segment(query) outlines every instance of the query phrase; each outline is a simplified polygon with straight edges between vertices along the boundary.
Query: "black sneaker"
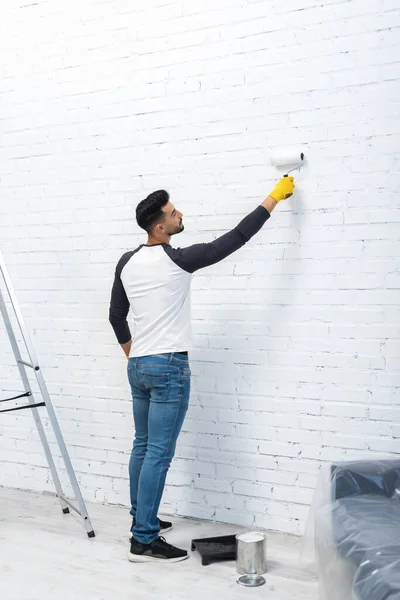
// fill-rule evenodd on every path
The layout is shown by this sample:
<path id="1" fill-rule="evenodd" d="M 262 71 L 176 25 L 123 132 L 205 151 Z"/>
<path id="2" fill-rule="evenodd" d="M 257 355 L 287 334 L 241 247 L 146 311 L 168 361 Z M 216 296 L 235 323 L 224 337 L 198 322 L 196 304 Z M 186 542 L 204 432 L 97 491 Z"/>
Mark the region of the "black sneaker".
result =
<path id="1" fill-rule="evenodd" d="M 172 528 L 172 523 L 158 519 L 160 526 L 160 533 L 165 533 L 169 532 Z M 129 539 L 132 539 L 132 530 L 136 523 L 134 518 L 133 517 L 132 522 L 131 530 L 129 534 Z"/>
<path id="2" fill-rule="evenodd" d="M 141 563 L 142 562 L 178 562 L 188 558 L 188 552 L 168 544 L 163 537 L 159 537 L 150 544 L 142 544 L 132 537 L 129 555 L 129 561 Z"/>

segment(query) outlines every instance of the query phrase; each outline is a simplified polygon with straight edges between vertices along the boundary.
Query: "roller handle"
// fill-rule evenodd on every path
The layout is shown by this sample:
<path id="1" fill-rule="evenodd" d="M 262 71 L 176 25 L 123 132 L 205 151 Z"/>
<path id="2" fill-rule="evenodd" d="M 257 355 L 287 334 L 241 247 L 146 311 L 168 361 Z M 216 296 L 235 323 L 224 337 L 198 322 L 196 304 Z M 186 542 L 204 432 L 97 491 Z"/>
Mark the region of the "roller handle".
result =
<path id="1" fill-rule="evenodd" d="M 302 165 L 302 163 L 300 163 L 300 164 L 287 172 L 288 173 L 284 175 L 284 177 L 288 177 L 288 174 L 297 169 L 301 167 Z M 304 161 L 304 153 L 301 153 L 300 155 L 301 161 Z"/>
<path id="2" fill-rule="evenodd" d="M 287 199 L 293 195 L 291 192 L 290 194 L 286 194 L 284 198 L 285 199 Z M 296 169 L 291 169 L 293 170 L 289 170 L 287 174 L 284 175 L 284 177 L 288 177 L 288 173 L 289 173 L 294 170 Z M 298 168 L 297 166 L 296 168 Z"/>

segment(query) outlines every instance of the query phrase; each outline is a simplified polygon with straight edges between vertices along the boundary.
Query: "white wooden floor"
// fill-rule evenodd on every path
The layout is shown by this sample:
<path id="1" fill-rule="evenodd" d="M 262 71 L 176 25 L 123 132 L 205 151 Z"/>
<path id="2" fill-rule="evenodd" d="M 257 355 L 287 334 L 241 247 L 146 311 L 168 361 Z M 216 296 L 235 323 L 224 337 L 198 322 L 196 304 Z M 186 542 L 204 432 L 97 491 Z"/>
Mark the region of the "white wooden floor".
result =
<path id="1" fill-rule="evenodd" d="M 250 598 L 267 598 L 271 600 L 317 600 L 317 581 L 308 573 L 304 573 L 298 565 L 299 539 L 279 534 L 268 534 L 268 569 L 266 585 L 255 589 L 243 588 L 236 583 L 235 561 L 202 566 L 197 552 L 191 553 L 188 560 L 170 565 L 158 564 L 134 565 L 127 560 L 128 545 L 129 517 L 127 509 L 98 505 L 87 505 L 97 537 L 89 541 L 78 516 L 61 514 L 58 500 L 54 497 L 0 488 L 0 598 L 6 600 L 219 600 L 239 600 Z M 176 518 L 172 518 L 174 529 L 165 536 L 169 542 L 190 550 L 190 541 L 195 538 L 236 533 L 240 528 Z"/>

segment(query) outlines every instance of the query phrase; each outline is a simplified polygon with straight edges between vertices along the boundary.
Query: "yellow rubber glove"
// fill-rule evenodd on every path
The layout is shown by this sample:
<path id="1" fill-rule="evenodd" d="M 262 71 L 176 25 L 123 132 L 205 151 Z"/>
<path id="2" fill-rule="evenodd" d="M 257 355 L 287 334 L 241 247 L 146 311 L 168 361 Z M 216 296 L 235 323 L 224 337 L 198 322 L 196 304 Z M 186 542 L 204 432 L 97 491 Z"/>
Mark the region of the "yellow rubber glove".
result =
<path id="1" fill-rule="evenodd" d="M 295 188 L 294 181 L 294 177 L 290 176 L 291 177 L 283 177 L 279 183 L 278 183 L 274 189 L 269 195 L 271 197 L 275 199 L 278 204 L 281 200 L 289 198 L 293 193 Z"/>

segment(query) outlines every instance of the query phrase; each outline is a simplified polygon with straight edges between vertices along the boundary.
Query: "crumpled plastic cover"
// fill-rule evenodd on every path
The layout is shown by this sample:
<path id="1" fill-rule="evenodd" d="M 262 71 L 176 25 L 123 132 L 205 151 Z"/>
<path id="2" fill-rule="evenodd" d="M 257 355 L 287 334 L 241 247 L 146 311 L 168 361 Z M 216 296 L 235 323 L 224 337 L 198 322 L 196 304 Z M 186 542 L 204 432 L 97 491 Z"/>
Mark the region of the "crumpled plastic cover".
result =
<path id="1" fill-rule="evenodd" d="M 321 469 L 304 538 L 301 559 L 304 565 L 316 565 L 319 578 L 321 600 L 400 600 L 400 460 L 380 460 L 358 461 L 325 465 Z"/>

